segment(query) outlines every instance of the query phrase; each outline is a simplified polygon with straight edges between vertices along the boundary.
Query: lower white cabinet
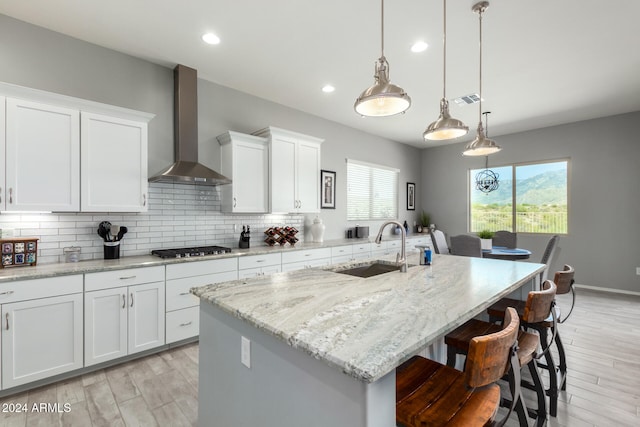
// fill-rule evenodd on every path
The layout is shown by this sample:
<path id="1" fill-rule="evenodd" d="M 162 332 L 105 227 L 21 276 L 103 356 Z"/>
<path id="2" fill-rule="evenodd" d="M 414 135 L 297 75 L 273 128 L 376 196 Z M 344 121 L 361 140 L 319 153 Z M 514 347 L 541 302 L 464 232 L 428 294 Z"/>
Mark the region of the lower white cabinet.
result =
<path id="1" fill-rule="evenodd" d="M 237 258 L 229 258 L 225 259 L 200 261 L 166 266 L 166 343 L 168 344 L 199 335 L 199 298 L 189 292 L 190 288 L 238 279 Z"/>
<path id="2" fill-rule="evenodd" d="M 0 287 L 0 294 L 6 302 L 1 304 L 2 334 L 2 388 L 6 389 L 78 369 L 83 367 L 82 349 L 83 345 L 83 326 L 82 275 L 76 275 L 44 279 L 11 282 Z M 17 301 L 22 298 L 33 298 L 37 293 L 47 297 Z M 65 295 L 46 296 L 61 293 Z"/>
<path id="3" fill-rule="evenodd" d="M 84 336 L 85 366 L 89 366 L 157 347 L 165 344 L 165 294 L 164 267 L 151 267 L 89 274 L 85 275 L 85 332 Z M 145 281 L 160 280 L 147 283 L 135 284 L 136 280 Z M 133 282 L 127 286 L 117 286 L 118 283 Z"/>
<path id="4" fill-rule="evenodd" d="M 319 248 L 317 249 L 298 250 L 289 252 L 282 252 L 282 271 L 284 272 L 297 270 L 307 268 L 327 266 L 331 264 L 331 248 Z"/>
<path id="5" fill-rule="evenodd" d="M 274 253 L 270 254 L 259 255 L 240 257 L 238 260 L 238 278 L 240 279 L 268 275 L 282 271 L 281 269 L 282 261 L 281 253 Z"/>

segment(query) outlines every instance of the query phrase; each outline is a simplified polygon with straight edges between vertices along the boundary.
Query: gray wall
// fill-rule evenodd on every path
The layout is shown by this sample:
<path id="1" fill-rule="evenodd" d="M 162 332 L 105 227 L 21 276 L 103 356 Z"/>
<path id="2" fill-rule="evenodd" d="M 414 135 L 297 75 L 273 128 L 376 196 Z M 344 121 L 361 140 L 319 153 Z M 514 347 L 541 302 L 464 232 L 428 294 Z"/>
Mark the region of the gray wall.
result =
<path id="1" fill-rule="evenodd" d="M 153 174 L 173 162 L 173 126 L 172 122 L 173 78 L 172 69 L 68 37 L 0 14 L 0 53 L 4 66 L 0 68 L 0 81 L 157 114 L 149 125 L 149 175 Z M 406 212 L 406 181 L 417 182 L 420 178 L 420 158 L 418 149 L 373 136 L 308 114 L 203 80 L 199 80 L 199 113 L 200 161 L 216 170 L 220 166 L 220 152 L 216 136 L 228 130 L 250 133 L 261 128 L 271 125 L 323 138 L 321 168 L 337 172 L 336 210 L 321 210 L 320 215 L 327 227 L 325 239 L 342 238 L 346 227 L 356 225 L 346 222 L 346 157 L 385 165 L 401 169 L 399 195 L 400 221 L 407 220 L 412 224 L 419 211 Z M 305 221 L 310 224 L 314 216 L 310 214 Z M 373 228 L 380 223 L 370 223 Z"/>
<path id="2" fill-rule="evenodd" d="M 640 276 L 636 275 L 636 267 L 640 267 L 640 233 L 637 228 L 640 217 L 640 200 L 638 186 L 640 182 L 638 131 L 640 112 L 632 113 L 541 129 L 494 138 L 504 149 L 489 158 L 490 166 L 570 157 L 569 233 L 561 237 L 551 271 L 555 271 L 567 263 L 576 267 L 576 283 L 592 286 L 640 292 Z M 468 232 L 467 174 L 469 169 L 484 167 L 484 158 L 466 158 L 461 155 L 463 144 L 457 144 L 424 150 L 422 154 L 421 207 L 432 214 L 432 221 L 449 235 Z M 518 234 L 518 245 L 533 250 L 532 260 L 540 260 L 549 235 Z"/>

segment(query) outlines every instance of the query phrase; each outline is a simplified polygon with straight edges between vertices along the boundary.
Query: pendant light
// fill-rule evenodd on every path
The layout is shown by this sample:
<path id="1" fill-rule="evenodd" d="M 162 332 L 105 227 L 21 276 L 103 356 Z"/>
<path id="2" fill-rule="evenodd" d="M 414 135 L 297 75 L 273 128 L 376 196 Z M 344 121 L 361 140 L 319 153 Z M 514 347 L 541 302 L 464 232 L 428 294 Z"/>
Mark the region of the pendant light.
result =
<path id="1" fill-rule="evenodd" d="M 380 117 L 393 115 L 405 112 L 411 106 L 411 99 L 403 89 L 391 83 L 389 79 L 389 65 L 384 55 L 384 0 L 381 0 L 381 55 L 375 65 L 374 85 L 363 91 L 354 104 L 354 108 L 357 113 L 363 116 Z"/>
<path id="2" fill-rule="evenodd" d="M 476 189 L 486 194 L 496 190 L 499 188 L 499 174 L 493 171 L 488 168 L 488 154 L 485 158 L 485 169 L 478 172 L 475 177 Z M 489 132 L 488 125 L 488 115 L 491 112 L 484 112 L 481 114 L 485 115 L 485 125 L 487 136 Z"/>
<path id="3" fill-rule="evenodd" d="M 446 95 L 446 0 L 443 0 L 444 17 L 443 32 L 443 96 L 440 102 L 440 114 L 437 120 L 431 123 L 424 132 L 423 136 L 425 140 L 447 140 L 457 138 L 468 133 L 468 127 L 461 121 L 450 116 L 449 109 L 449 104 Z"/>
<path id="4" fill-rule="evenodd" d="M 494 141 L 486 137 L 484 131 L 481 118 L 482 106 L 482 15 L 483 13 L 489 5 L 489 1 L 482 1 L 475 4 L 471 9 L 479 14 L 479 50 L 480 54 L 479 79 L 480 84 L 479 95 L 479 121 L 476 138 L 466 145 L 463 155 L 468 156 L 485 156 L 499 152 L 502 148 Z"/>

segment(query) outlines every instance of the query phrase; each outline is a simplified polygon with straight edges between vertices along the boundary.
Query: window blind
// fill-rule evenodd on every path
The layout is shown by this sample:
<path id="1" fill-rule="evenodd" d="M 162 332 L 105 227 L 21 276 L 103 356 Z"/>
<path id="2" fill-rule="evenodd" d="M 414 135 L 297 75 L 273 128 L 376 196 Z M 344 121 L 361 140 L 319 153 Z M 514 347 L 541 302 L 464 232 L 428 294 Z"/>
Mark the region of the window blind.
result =
<path id="1" fill-rule="evenodd" d="M 398 180 L 399 170 L 387 167 L 347 159 L 347 220 L 370 220 L 393 219 L 397 218 L 398 212 L 397 200 L 398 196 Z"/>

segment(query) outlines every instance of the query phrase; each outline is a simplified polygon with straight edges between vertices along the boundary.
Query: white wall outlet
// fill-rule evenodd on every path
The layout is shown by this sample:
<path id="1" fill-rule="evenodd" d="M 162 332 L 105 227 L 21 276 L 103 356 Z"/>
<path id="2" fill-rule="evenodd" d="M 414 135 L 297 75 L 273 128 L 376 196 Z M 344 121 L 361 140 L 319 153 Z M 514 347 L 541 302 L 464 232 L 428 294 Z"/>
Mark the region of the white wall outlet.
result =
<path id="1" fill-rule="evenodd" d="M 636 270 L 636 274 L 639 275 L 640 275 L 640 267 L 637 267 Z"/>
<path id="2" fill-rule="evenodd" d="M 241 363 L 247 367 L 248 368 L 252 367 L 251 366 L 250 359 L 251 359 L 250 354 L 250 350 L 251 344 L 250 340 L 243 336 L 241 338 Z"/>

